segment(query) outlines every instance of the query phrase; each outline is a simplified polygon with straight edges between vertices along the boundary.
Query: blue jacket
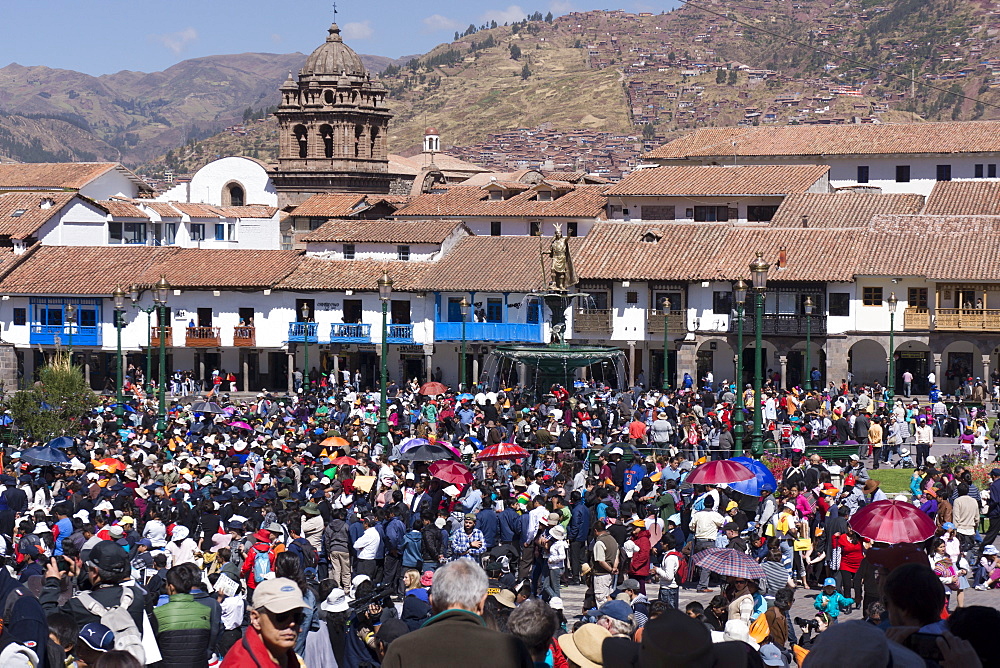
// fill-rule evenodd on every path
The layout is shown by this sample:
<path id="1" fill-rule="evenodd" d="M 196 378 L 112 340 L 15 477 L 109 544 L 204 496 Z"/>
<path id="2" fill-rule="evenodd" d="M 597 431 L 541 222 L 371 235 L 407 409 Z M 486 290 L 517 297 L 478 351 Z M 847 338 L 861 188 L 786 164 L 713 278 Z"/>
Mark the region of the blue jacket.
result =
<path id="1" fill-rule="evenodd" d="M 418 530 L 412 529 L 403 536 L 403 549 L 402 564 L 404 568 L 415 568 L 422 571 L 423 558 L 422 557 L 422 533 Z"/>
<path id="2" fill-rule="evenodd" d="M 381 539 L 378 547 L 376 551 L 375 559 L 384 559 L 386 552 L 386 534 L 383 525 L 376 523 L 374 526 Z"/>
<path id="3" fill-rule="evenodd" d="M 529 535 L 530 519 L 529 513 L 525 512 L 520 518 L 520 529 L 518 539 L 522 545 L 527 541 L 533 540 L 534 536 Z"/>
<path id="4" fill-rule="evenodd" d="M 405 532 L 405 527 L 401 519 L 397 517 L 393 517 L 390 521 L 387 522 L 384 531 L 385 536 L 389 547 L 401 553 L 403 549 L 403 543 Z"/>
<path id="5" fill-rule="evenodd" d="M 517 541 L 519 537 L 521 529 L 520 517 L 513 508 L 507 507 L 498 515 L 499 533 L 499 539 L 500 543 L 511 543 Z"/>
<path id="6" fill-rule="evenodd" d="M 583 500 L 582 500 L 571 507 L 571 518 L 568 527 L 568 541 L 586 542 L 588 538 L 591 523 L 590 516 L 590 512 Z"/>
<path id="7" fill-rule="evenodd" d="M 836 591 L 829 596 L 822 592 L 817 595 L 813 606 L 818 610 L 828 613 L 831 618 L 837 618 L 841 613 L 841 606 L 845 607 L 854 604 L 854 599 L 843 596 L 840 592 Z M 822 605 L 825 598 L 826 600 L 826 605 Z"/>
<path id="8" fill-rule="evenodd" d="M 356 520 L 350 522 L 348 529 L 349 543 L 350 548 L 349 550 L 352 556 L 356 555 L 353 545 L 364 532 L 365 531 L 363 523 L 355 519 Z"/>
<path id="9" fill-rule="evenodd" d="M 499 529 L 499 518 L 493 507 L 485 507 L 477 513 L 476 528 L 480 530 L 483 534 L 487 550 L 491 549 L 496 546 Z"/>

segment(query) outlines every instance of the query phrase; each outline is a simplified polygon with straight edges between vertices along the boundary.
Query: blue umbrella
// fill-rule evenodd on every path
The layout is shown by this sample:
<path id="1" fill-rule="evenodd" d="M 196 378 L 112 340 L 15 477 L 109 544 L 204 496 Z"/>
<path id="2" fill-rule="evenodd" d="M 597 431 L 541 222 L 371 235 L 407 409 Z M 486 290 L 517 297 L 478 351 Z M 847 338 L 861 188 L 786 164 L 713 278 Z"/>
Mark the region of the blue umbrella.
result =
<path id="1" fill-rule="evenodd" d="M 65 436 L 60 436 L 49 441 L 46 445 L 53 448 L 73 448 L 75 444 L 72 438 Z"/>
<path id="2" fill-rule="evenodd" d="M 9 415 L 4 415 L 0 416 L 0 425 L 7 426 L 13 423 L 13 418 Z"/>
<path id="3" fill-rule="evenodd" d="M 729 460 L 739 463 L 755 474 L 754 478 L 743 481 L 728 484 L 729 488 L 746 495 L 753 496 L 760 496 L 761 492 L 765 490 L 772 492 L 776 490 L 777 484 L 775 477 L 765 465 L 759 461 L 748 457 L 734 457 Z"/>
<path id="4" fill-rule="evenodd" d="M 459 400 L 473 400 L 475 396 L 469 393 L 463 393 L 457 396 L 458 401 Z"/>
<path id="5" fill-rule="evenodd" d="M 125 403 L 120 404 L 114 403 L 116 404 L 110 404 L 109 408 L 113 409 L 122 408 L 126 412 L 134 413 L 137 410 L 132 406 Z"/>
<path id="6" fill-rule="evenodd" d="M 483 442 L 479 439 L 475 437 L 466 437 L 466 440 L 476 447 L 477 450 L 482 450 L 484 446 Z"/>
<path id="7" fill-rule="evenodd" d="M 70 460 L 64 453 L 57 449 L 46 445 L 27 449 L 21 452 L 21 460 L 34 465 L 43 466 L 60 465 L 69 464 Z"/>

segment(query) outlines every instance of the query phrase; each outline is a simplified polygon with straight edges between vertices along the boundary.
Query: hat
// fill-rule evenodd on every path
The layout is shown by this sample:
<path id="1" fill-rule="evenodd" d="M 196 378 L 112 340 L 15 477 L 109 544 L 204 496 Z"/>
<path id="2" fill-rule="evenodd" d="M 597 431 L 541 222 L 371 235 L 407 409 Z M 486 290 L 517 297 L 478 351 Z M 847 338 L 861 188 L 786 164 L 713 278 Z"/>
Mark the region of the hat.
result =
<path id="1" fill-rule="evenodd" d="M 320 514 L 319 508 L 317 504 L 313 502 L 307 502 L 302 508 L 302 512 L 303 514 L 315 516 Z"/>
<path id="2" fill-rule="evenodd" d="M 787 508 L 794 511 L 796 510 L 796 508 L 795 504 L 789 501 L 786 501 L 783 505 L 784 508 Z"/>
<path id="3" fill-rule="evenodd" d="M 752 647 L 755 651 L 759 649 L 759 644 L 752 639 L 749 632 L 749 628 L 746 621 L 739 619 L 737 620 L 730 620 L 726 622 L 724 629 L 723 637 L 724 641 L 740 641 Z"/>
<path id="4" fill-rule="evenodd" d="M 824 587 L 831 586 L 836 587 L 836 582 L 834 578 L 830 577 L 828 577 L 823 581 L 823 585 Z"/>
<path id="5" fill-rule="evenodd" d="M 636 579 L 630 578 L 622 582 L 619 588 L 622 590 L 639 591 L 640 587 L 639 583 Z"/>
<path id="6" fill-rule="evenodd" d="M 992 545 L 989 545 L 984 548 L 984 555 L 997 555 L 1000 551 L 996 546 Z"/>
<path id="7" fill-rule="evenodd" d="M 262 528 L 266 529 L 265 530 L 275 534 L 283 534 L 283 528 L 279 523 L 273 522 Z"/>
<path id="8" fill-rule="evenodd" d="M 136 546 L 145 546 L 148 548 L 152 548 L 152 543 L 149 539 L 145 538 L 143 538 L 138 541 L 137 540 Z"/>
<path id="9" fill-rule="evenodd" d="M 39 556 L 40 552 L 38 546 L 32 544 L 28 544 L 22 551 L 21 549 L 22 554 L 28 557 L 35 557 Z"/>
<path id="10" fill-rule="evenodd" d="M 502 606 L 512 609 L 516 607 L 516 597 L 514 592 L 509 589 L 501 589 L 498 593 L 493 595 L 494 599 Z"/>
<path id="11" fill-rule="evenodd" d="M 134 524 L 135 520 L 130 516 L 124 516 L 119 520 L 120 524 L 126 524 L 130 525 Z"/>
<path id="12" fill-rule="evenodd" d="M 544 522 L 546 524 L 549 526 L 554 526 L 560 524 L 562 520 L 562 514 L 557 512 L 550 512 Z"/>
<path id="13" fill-rule="evenodd" d="M 476 515 L 473 513 L 466 513 L 463 519 L 466 521 L 476 521 Z"/>
<path id="14" fill-rule="evenodd" d="M 51 533 L 51 530 L 45 522 L 38 522 L 35 527 L 33 531 L 34 534 L 38 535 L 46 533 Z"/>
<path id="15" fill-rule="evenodd" d="M 856 479 L 853 475 L 849 475 L 844 481 L 844 485 L 845 487 L 849 486 L 853 486 L 852 487 L 856 485 Z"/>
<path id="16" fill-rule="evenodd" d="M 851 454 L 849 458 L 853 461 L 860 461 L 860 459 L 858 455 L 856 454 Z"/>
<path id="17" fill-rule="evenodd" d="M 583 578 L 590 574 L 593 570 L 591 565 L 587 563 L 583 563 L 580 568 L 580 572 L 581 578 Z"/>
<path id="18" fill-rule="evenodd" d="M 90 551 L 88 561 L 99 569 L 118 574 L 124 574 L 128 569 L 129 563 L 128 556 L 122 546 L 115 542 L 102 540 L 95 544 Z"/>
<path id="19" fill-rule="evenodd" d="M 760 654 L 763 665 L 784 668 L 788 668 L 789 664 L 785 659 L 779 648 L 774 643 L 767 643 L 760 648 Z"/>
<path id="20" fill-rule="evenodd" d="M 621 447 L 615 447 L 611 449 L 609 454 L 614 455 L 623 455 L 624 453 Z"/>
<path id="21" fill-rule="evenodd" d="M 111 538 L 116 540 L 122 537 L 124 532 L 122 527 L 117 525 L 109 527 L 109 534 Z"/>
<path id="22" fill-rule="evenodd" d="M 420 579 L 420 585 L 423 587 L 428 587 L 432 586 L 433 582 L 434 575 L 434 571 L 428 570 L 423 573 Z"/>
<path id="23" fill-rule="evenodd" d="M 549 601 L 549 606 L 554 610 L 564 610 L 564 605 L 563 601 L 561 597 L 552 597 Z"/>
<path id="24" fill-rule="evenodd" d="M 738 532 L 740 531 L 738 523 L 732 522 L 728 522 L 722 526 L 722 531 L 734 531 Z"/>
<path id="25" fill-rule="evenodd" d="M 593 623 L 582 624 L 574 633 L 561 635 L 558 639 L 559 645 L 565 655 L 575 664 L 583 668 L 601 668 L 603 664 L 602 648 L 605 640 L 611 637 L 611 633 L 606 628 Z"/>
<path id="26" fill-rule="evenodd" d="M 80 630 L 78 635 L 79 639 L 92 649 L 99 652 L 107 652 L 114 649 L 114 634 L 108 627 L 99 623 L 93 622 L 84 625 Z"/>
<path id="27" fill-rule="evenodd" d="M 335 588 L 330 591 L 327 597 L 320 605 L 320 609 L 327 612 L 343 612 L 347 610 L 349 606 L 346 593 L 343 589 Z"/>
<path id="28" fill-rule="evenodd" d="M 990 476 L 1000 476 L 1000 468 L 994 468 L 989 472 Z"/>
<path id="29" fill-rule="evenodd" d="M 399 637 L 409 632 L 409 628 L 406 623 L 399 619 L 388 619 L 381 624 L 375 635 L 377 639 L 387 646 L 393 641 Z"/>
<path id="30" fill-rule="evenodd" d="M 936 457 L 932 455 L 926 457 L 925 460 L 928 464 L 935 465 L 936 465 L 937 461 Z"/>
<path id="31" fill-rule="evenodd" d="M 264 609 L 274 613 L 280 613 L 307 607 L 298 586 L 293 580 L 286 578 L 272 578 L 257 586 L 253 595 L 253 609 Z"/>
<path id="32" fill-rule="evenodd" d="M 182 541 L 189 537 L 190 531 L 186 526 L 180 525 L 176 525 L 171 534 L 171 539 L 174 541 Z"/>
<path id="33" fill-rule="evenodd" d="M 549 530 L 549 534 L 558 541 L 563 540 L 566 536 L 566 530 L 561 524 L 557 524 Z"/>
<path id="34" fill-rule="evenodd" d="M 953 530 L 956 528 L 954 523 L 950 522 L 945 522 L 941 527 L 945 530 Z"/>
<path id="35" fill-rule="evenodd" d="M 803 664 L 803 668 L 829 668 L 847 666 L 886 666 L 891 665 L 895 668 L 907 668 L 925 665 L 924 661 L 912 651 L 896 643 L 888 641 L 884 632 L 878 627 L 863 621 L 849 621 L 833 625 L 816 637 L 809 654 Z"/>
<path id="36" fill-rule="evenodd" d="M 629 523 L 632 527 L 646 528 L 646 520 L 642 518 L 637 518 Z"/>
<path id="37" fill-rule="evenodd" d="M 612 600 L 607 602 L 598 608 L 598 615 L 605 616 L 621 621 L 626 622 L 632 621 L 633 610 L 629 604 L 623 601 L 617 600 Z"/>

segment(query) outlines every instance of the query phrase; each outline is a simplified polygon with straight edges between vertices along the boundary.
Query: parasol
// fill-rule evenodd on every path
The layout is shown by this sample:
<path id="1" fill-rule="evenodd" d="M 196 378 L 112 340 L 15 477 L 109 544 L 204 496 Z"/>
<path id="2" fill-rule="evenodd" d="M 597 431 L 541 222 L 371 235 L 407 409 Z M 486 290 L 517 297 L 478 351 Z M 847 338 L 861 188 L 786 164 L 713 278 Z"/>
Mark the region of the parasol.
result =
<path id="1" fill-rule="evenodd" d="M 119 460 L 114 458 L 107 458 L 99 460 L 94 460 L 93 463 L 95 469 L 105 471 L 112 473 L 119 470 L 123 471 L 127 468 L 125 464 Z"/>
<path id="2" fill-rule="evenodd" d="M 746 467 L 756 476 L 751 479 L 729 483 L 729 488 L 746 495 L 753 496 L 760 496 L 763 490 L 774 492 L 778 485 L 772 472 L 761 462 L 749 457 L 734 457 L 729 460 L 740 464 Z"/>
<path id="3" fill-rule="evenodd" d="M 434 477 L 448 483 L 458 485 L 464 485 L 469 483 L 473 480 L 473 476 L 467 467 L 460 463 L 452 461 L 435 461 L 429 467 L 429 473 Z"/>
<path id="4" fill-rule="evenodd" d="M 427 443 L 410 448 L 401 454 L 400 459 L 407 461 L 426 461 L 431 462 L 439 460 L 451 459 L 455 459 L 458 455 L 450 448 L 441 443 Z"/>
<path id="5" fill-rule="evenodd" d="M 485 448 L 476 455 L 477 459 L 483 461 L 513 460 L 526 458 L 529 454 L 525 449 L 515 444 L 509 443 L 499 443 Z"/>
<path id="6" fill-rule="evenodd" d="M 325 447 L 332 447 L 349 448 L 350 444 L 347 440 L 341 437 L 337 436 L 325 438 L 320 444 Z"/>
<path id="7" fill-rule="evenodd" d="M 330 464 L 336 466 L 354 466 L 358 464 L 357 460 L 351 457 L 347 456 L 342 456 L 331 460 Z"/>
<path id="8" fill-rule="evenodd" d="M 39 466 L 48 466 L 69 464 L 70 460 L 63 452 L 56 448 L 50 447 L 46 445 L 27 449 L 20 453 L 20 461 Z"/>
<path id="9" fill-rule="evenodd" d="M 76 445 L 74 441 L 71 437 L 65 436 L 59 436 L 49 441 L 46 445 L 47 447 L 58 448 L 72 448 Z"/>
<path id="10" fill-rule="evenodd" d="M 229 427 L 234 427 L 243 429 L 252 430 L 254 427 L 243 421 L 235 420 L 228 423 Z"/>
<path id="11" fill-rule="evenodd" d="M 193 412 L 208 413 L 212 413 L 216 414 L 225 412 L 216 402 L 199 401 L 192 404 L 190 410 Z"/>
<path id="12" fill-rule="evenodd" d="M 747 467 L 739 463 L 728 460 L 720 460 L 708 462 L 694 468 L 684 481 L 693 484 L 714 484 L 732 483 L 755 478 L 755 474 Z"/>
<path id="13" fill-rule="evenodd" d="M 423 384 L 419 389 L 419 394 L 430 396 L 443 394 L 447 392 L 447 387 L 439 382 L 434 381 Z"/>
<path id="14" fill-rule="evenodd" d="M 694 564 L 700 567 L 721 575 L 739 578 L 756 579 L 765 577 L 765 572 L 761 565 L 753 560 L 745 553 L 729 548 L 709 548 L 696 553 L 693 558 Z"/>
<path id="15" fill-rule="evenodd" d="M 922 542 L 935 534 L 935 522 L 916 507 L 906 502 L 889 500 L 884 500 L 869 504 L 858 510 L 849 520 L 849 524 L 859 535 L 873 541 L 893 544 Z"/>

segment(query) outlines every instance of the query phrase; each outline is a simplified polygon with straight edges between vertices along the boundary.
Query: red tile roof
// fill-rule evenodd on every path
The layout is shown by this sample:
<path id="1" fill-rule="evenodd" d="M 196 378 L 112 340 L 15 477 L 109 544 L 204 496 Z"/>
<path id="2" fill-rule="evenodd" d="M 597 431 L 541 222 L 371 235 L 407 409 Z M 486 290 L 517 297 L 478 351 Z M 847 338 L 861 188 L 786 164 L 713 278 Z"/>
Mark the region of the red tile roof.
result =
<path id="1" fill-rule="evenodd" d="M 845 192 L 841 193 L 801 193 L 788 195 L 782 202 L 770 223 L 771 227 L 804 227 L 802 216 L 808 216 L 808 228 L 867 228 L 870 224 L 872 217 L 877 214 L 912 214 L 920 212 L 923 205 L 923 197 L 918 194 L 879 194 Z"/>
<path id="2" fill-rule="evenodd" d="M 751 165 L 747 166 L 670 166 L 638 170 L 607 190 L 607 196 L 721 196 L 782 195 L 792 193 L 805 192 L 816 185 L 818 181 L 828 174 L 830 167 L 823 165 Z"/>
<path id="3" fill-rule="evenodd" d="M 0 236 L 8 236 L 14 239 L 24 239 L 33 235 L 48 221 L 66 207 L 78 194 L 70 192 L 12 192 L 0 194 Z M 47 200 L 53 203 L 47 208 L 42 208 L 42 203 Z"/>
<path id="4" fill-rule="evenodd" d="M 1000 215 L 1000 181 L 964 181 L 936 182 L 922 213 L 936 215 Z"/>
<path id="5" fill-rule="evenodd" d="M 423 277 L 422 282 L 423 289 L 448 291 L 469 290 L 501 292 L 523 292 L 541 289 L 547 284 L 550 263 L 546 257 L 544 273 L 541 251 L 547 251 L 551 238 L 541 237 L 510 237 L 470 236 L 462 239 L 447 253 L 430 267 Z M 573 258 L 582 240 L 573 237 L 569 242 Z"/>
<path id="6" fill-rule="evenodd" d="M 144 200 L 140 202 L 142 206 L 151 210 L 157 214 L 162 218 L 181 218 L 182 216 L 181 212 L 176 209 L 167 202 L 160 202 Z"/>
<path id="7" fill-rule="evenodd" d="M 183 203 L 171 202 L 172 207 L 178 210 L 192 218 L 221 218 L 226 216 L 217 208 L 211 205 L 196 203 Z"/>
<path id="8" fill-rule="evenodd" d="M 130 202 L 119 200 L 103 200 L 96 203 L 105 209 L 113 216 L 117 218 L 136 218 L 149 219 L 149 215 Z"/>
<path id="9" fill-rule="evenodd" d="M 302 241 L 311 242 L 360 242 L 414 244 L 440 244 L 460 228 L 467 234 L 471 233 L 461 221 L 451 220 L 412 221 L 364 220 L 335 220 L 328 221 L 318 228 L 302 237 Z"/>
<path id="10" fill-rule="evenodd" d="M 536 191 L 527 190 L 505 200 L 489 200 L 489 192 L 478 186 L 455 185 L 444 188 L 440 191 L 420 195 L 393 215 L 400 217 L 523 217 L 540 218 L 547 217 L 605 219 L 605 191 L 608 186 L 600 185 L 576 186 L 574 190 L 550 201 L 538 201 Z"/>
<path id="11" fill-rule="evenodd" d="M 328 260 L 310 257 L 303 257 L 295 270 L 276 285 L 277 289 L 294 290 L 357 290 L 378 291 L 377 282 L 382 275 L 384 270 L 388 271 L 393 284 L 393 291 L 418 291 L 422 277 L 432 265 L 428 263 L 395 261 L 391 262 L 381 262 L 373 260 Z"/>
<path id="12" fill-rule="evenodd" d="M 365 195 L 332 193 L 320 193 L 311 196 L 292 210 L 291 215 L 307 217 L 347 217 L 368 208 Z"/>
<path id="13" fill-rule="evenodd" d="M 857 259 L 859 265 L 857 275 L 922 276 L 934 281 L 986 281 L 995 282 L 997 278 L 995 250 L 1000 244 L 1000 216 L 969 216 L 886 215 L 875 217 L 868 238 L 868 243 L 863 255 Z"/>
<path id="14" fill-rule="evenodd" d="M 33 188 L 37 189 L 54 188 L 62 188 L 78 190 L 100 176 L 119 167 L 118 163 L 6 163 L 0 164 L 0 190 L 7 188 Z"/>
<path id="15" fill-rule="evenodd" d="M 173 287 L 180 289 L 257 289 L 271 287 L 293 271 L 302 256 L 297 251 L 246 250 L 226 250 L 133 246 L 85 247 L 43 246 L 0 281 L 0 289 L 9 294 L 79 294 L 110 295 L 118 285 L 125 287 L 131 284 L 148 286 L 156 283 L 162 273 Z"/>
<path id="16" fill-rule="evenodd" d="M 702 128 L 666 144 L 646 154 L 645 158 L 668 160 L 717 157 L 732 160 L 734 156 L 830 156 L 885 154 L 938 154 L 1000 152 L 1000 121 L 952 122 L 899 124 L 794 125 L 778 126 Z"/>
<path id="17" fill-rule="evenodd" d="M 229 206 L 213 207 L 227 217 L 247 219 L 251 218 L 258 219 L 268 219 L 273 217 L 278 210 L 278 208 L 260 204 L 252 204 L 240 206 Z"/>

